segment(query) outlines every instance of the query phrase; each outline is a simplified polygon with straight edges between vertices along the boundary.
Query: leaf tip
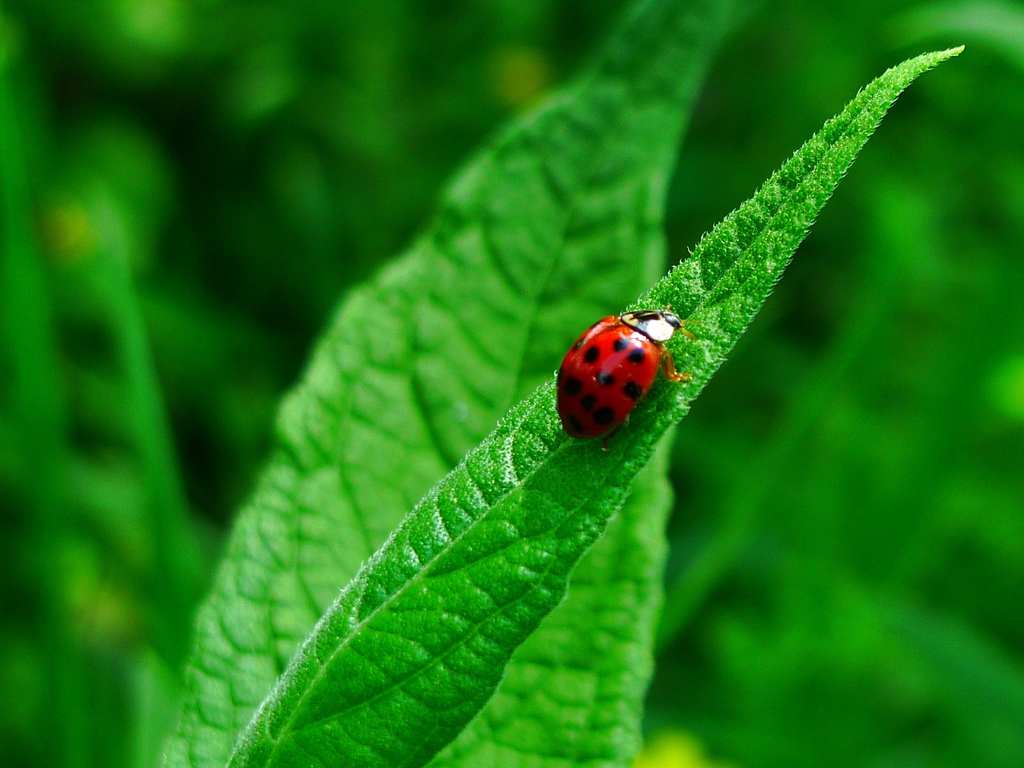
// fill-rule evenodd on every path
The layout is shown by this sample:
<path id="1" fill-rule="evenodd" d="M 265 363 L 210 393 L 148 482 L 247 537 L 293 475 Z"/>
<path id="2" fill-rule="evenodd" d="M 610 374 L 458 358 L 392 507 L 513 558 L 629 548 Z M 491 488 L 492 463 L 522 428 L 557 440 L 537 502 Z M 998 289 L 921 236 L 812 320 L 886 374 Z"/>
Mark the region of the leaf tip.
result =
<path id="1" fill-rule="evenodd" d="M 901 70 L 906 73 L 912 73 L 910 80 L 916 79 L 918 75 L 935 67 L 941 63 L 960 54 L 964 49 L 964 45 L 943 50 L 927 52 L 905 61 L 890 71 Z"/>

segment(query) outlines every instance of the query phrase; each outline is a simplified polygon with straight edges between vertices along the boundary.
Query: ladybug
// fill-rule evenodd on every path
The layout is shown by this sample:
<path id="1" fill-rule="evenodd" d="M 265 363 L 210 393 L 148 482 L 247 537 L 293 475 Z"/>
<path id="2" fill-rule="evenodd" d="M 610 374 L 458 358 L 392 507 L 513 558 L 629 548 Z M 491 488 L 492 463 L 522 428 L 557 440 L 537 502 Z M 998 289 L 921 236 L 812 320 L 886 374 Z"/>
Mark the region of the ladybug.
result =
<path id="1" fill-rule="evenodd" d="M 557 410 L 567 434 L 575 438 L 589 438 L 604 435 L 603 446 L 607 451 L 607 440 L 626 423 L 633 408 L 649 391 L 660 367 L 669 381 L 685 381 L 691 378 L 690 374 L 676 372 L 672 355 L 662 346 L 678 331 L 694 338 L 677 316 L 668 311 L 643 310 L 603 318 L 582 334 L 565 355 L 557 377 Z"/>

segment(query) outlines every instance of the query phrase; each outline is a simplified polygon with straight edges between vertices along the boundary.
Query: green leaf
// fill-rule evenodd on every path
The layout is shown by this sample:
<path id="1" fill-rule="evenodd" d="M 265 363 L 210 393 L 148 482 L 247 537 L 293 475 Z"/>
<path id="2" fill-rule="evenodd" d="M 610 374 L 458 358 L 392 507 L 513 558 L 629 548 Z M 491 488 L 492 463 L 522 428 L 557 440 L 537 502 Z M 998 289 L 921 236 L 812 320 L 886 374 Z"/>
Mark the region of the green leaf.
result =
<path id="1" fill-rule="evenodd" d="M 352 766 L 422 765 L 459 733 L 493 693 L 512 654 L 565 595 L 570 572 L 622 505 L 631 481 L 652 457 L 657 442 L 682 416 L 767 297 L 818 212 L 898 94 L 922 72 L 960 50 L 918 56 L 894 68 L 870 84 L 791 159 L 750 200 L 704 237 L 695 251 L 634 306 L 671 306 L 698 325 L 700 338 L 670 343 L 678 366 L 694 375 L 685 386 L 660 380 L 606 453 L 596 441 L 576 441 L 565 437 L 553 408 L 553 380 L 512 408 L 498 427 L 422 500 L 330 606 L 242 734 L 231 760 L 231 766 L 341 765 Z"/>
<path id="2" fill-rule="evenodd" d="M 304 381 L 283 405 L 276 452 L 252 501 L 241 514 L 209 599 L 200 611 L 195 652 L 186 673 L 187 692 L 177 734 L 167 744 L 167 766 L 223 766 L 238 735 L 321 614 L 424 492 L 489 431 L 510 405 L 550 376 L 562 353 L 583 326 L 636 296 L 663 271 L 662 203 L 678 139 L 714 43 L 724 25 L 722 3 L 657 0 L 640 4 L 596 65 L 575 84 L 511 127 L 460 173 L 443 200 L 436 222 L 403 258 L 347 300 L 314 355 Z M 662 476 L 651 475 L 640 488 L 649 506 L 644 519 L 636 512 L 605 545 L 612 554 L 643 548 L 648 555 L 626 564 L 596 550 L 589 583 L 564 605 L 564 624 L 592 628 L 607 658 L 589 658 L 591 684 L 618 696 L 618 707 L 632 710 L 631 739 L 616 741 L 616 755 L 630 756 L 649 665 L 635 659 L 647 653 L 649 628 L 657 603 L 661 551 L 659 523 L 671 502 Z M 538 641 L 550 658 L 551 685 L 560 685 L 557 653 L 583 671 L 558 621 Z M 547 724 L 549 749 L 589 739 L 573 715 Z M 536 683 L 539 653 L 522 660 L 509 673 L 510 695 L 516 695 L 516 675 Z M 637 625 L 601 631 L 609 611 L 632 611 Z"/>
<path id="3" fill-rule="evenodd" d="M 666 476 L 669 443 L 664 441 L 651 463 L 641 472 L 619 514 L 610 522 L 604 538 L 586 554 L 572 574 L 569 595 L 516 652 L 496 693 L 469 726 L 430 764 L 432 768 L 528 765 L 545 766 L 627 766 L 640 746 L 639 725 L 643 699 L 652 671 L 652 627 L 661 596 L 661 583 L 666 548 L 663 531 L 673 496 Z"/>

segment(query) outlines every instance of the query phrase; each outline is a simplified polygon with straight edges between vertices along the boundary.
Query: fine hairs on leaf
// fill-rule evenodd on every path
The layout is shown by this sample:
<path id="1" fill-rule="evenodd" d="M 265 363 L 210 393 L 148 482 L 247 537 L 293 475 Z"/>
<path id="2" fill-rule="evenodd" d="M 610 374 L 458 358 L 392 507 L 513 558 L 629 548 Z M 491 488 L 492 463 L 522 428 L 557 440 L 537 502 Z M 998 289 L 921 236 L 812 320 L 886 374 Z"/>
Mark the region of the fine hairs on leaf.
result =
<path id="1" fill-rule="evenodd" d="M 703 238 L 692 254 L 631 307 L 673 307 L 677 313 L 700 324 L 700 338 L 669 343 L 678 367 L 694 375 L 684 386 L 660 380 L 605 453 L 598 442 L 567 439 L 554 413 L 552 380 L 513 407 L 489 436 L 432 488 L 330 606 L 244 730 L 231 758 L 231 766 L 421 766 L 457 736 L 493 693 L 513 652 L 564 597 L 572 569 L 621 507 L 633 478 L 648 463 L 660 438 L 680 418 L 760 308 L 813 221 L 893 101 L 918 75 L 960 51 L 956 49 L 909 59 L 872 82 L 809 141 L 743 205 Z"/>

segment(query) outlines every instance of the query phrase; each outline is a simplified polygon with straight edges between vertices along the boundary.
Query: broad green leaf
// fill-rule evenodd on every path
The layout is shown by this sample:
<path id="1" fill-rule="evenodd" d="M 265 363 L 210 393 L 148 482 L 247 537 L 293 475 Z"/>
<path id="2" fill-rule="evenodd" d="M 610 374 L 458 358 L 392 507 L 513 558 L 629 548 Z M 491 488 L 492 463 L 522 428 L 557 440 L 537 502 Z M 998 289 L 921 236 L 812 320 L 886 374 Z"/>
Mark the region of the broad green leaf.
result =
<path id="1" fill-rule="evenodd" d="M 814 219 L 892 102 L 920 74 L 960 49 L 926 55 L 904 62 L 875 80 L 788 161 L 751 199 L 703 238 L 693 253 L 634 306 L 672 306 L 701 330 L 697 341 L 678 339 L 670 345 L 679 366 L 694 376 L 685 386 L 660 380 L 606 453 L 596 441 L 574 441 L 565 436 L 555 415 L 552 379 L 512 408 L 494 431 L 425 496 L 328 609 L 243 732 L 230 761 L 231 766 L 345 765 L 358 766 L 422 766 L 465 727 L 496 689 L 513 652 L 564 597 L 572 569 L 623 504 L 629 484 L 651 458 L 658 440 L 678 421 L 765 300 Z"/>
<path id="2" fill-rule="evenodd" d="M 641 292 L 663 269 L 662 211 L 664 194 L 678 140 L 710 51 L 723 25 L 722 3 L 657 0 L 640 4 L 590 73 L 512 126 L 462 170 L 443 200 L 436 222 L 402 259 L 348 299 L 316 351 L 304 381 L 284 404 L 275 455 L 252 501 L 241 515 L 210 597 L 200 612 L 195 652 L 186 674 L 188 688 L 177 734 L 168 742 L 168 766 L 223 766 L 239 733 L 299 645 L 342 588 L 428 488 L 489 431 L 509 406 L 549 376 L 578 330 Z M 654 474 L 641 488 L 649 508 L 641 520 L 640 507 L 606 544 L 609 554 L 644 548 L 648 555 L 625 563 L 597 552 L 578 599 L 566 601 L 563 621 L 537 640 L 543 651 L 513 663 L 509 676 L 510 696 L 531 681 L 534 695 L 544 695 L 537 673 L 544 653 L 552 687 L 590 663 L 587 684 L 633 714 L 618 727 L 635 732 L 646 678 L 649 628 L 656 605 L 662 545 L 657 522 L 670 505 L 663 479 Z M 561 721 L 546 720 L 548 750 L 587 736 L 572 712 Z M 580 661 L 564 626 L 592 627 L 605 655 Z M 632 612 L 637 624 L 607 631 L 611 611 Z M 632 746 L 628 738 L 615 754 L 628 755 Z M 479 739 L 461 753 L 481 747 Z"/>

